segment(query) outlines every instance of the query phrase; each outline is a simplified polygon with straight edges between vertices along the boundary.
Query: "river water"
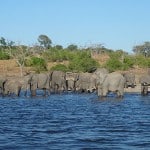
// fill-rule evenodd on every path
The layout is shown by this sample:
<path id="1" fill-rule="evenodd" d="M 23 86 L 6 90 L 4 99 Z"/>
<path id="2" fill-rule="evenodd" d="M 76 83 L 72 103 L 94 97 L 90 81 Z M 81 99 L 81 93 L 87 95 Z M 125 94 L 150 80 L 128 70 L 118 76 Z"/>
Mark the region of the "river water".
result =
<path id="1" fill-rule="evenodd" d="M 0 150 L 4 150 L 8 149 L 13 150 L 49 150 L 91 150 L 150 150 L 150 96 L 143 97 L 139 94 L 126 94 L 122 100 L 116 98 L 111 94 L 104 100 L 98 99 L 97 94 L 81 94 L 65 93 L 67 94 L 56 95 L 51 95 L 45 98 L 39 96 L 35 98 L 26 97 L 22 96 L 18 98 L 16 97 L 8 97 L 0 98 Z"/>

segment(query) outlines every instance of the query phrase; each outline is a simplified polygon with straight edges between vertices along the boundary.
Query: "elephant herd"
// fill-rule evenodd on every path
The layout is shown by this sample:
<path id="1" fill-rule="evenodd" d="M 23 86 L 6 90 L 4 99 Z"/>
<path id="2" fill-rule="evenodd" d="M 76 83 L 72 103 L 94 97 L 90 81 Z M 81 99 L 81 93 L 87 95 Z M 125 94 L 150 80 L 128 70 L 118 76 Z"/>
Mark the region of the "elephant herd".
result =
<path id="1" fill-rule="evenodd" d="M 80 92 L 80 93 L 85 92 L 91 93 L 95 91 L 97 92 L 97 95 L 102 97 L 106 96 L 110 92 L 115 92 L 117 95 L 117 97 L 123 97 L 124 93 L 124 88 L 128 88 L 129 87 L 134 88 L 136 85 L 135 80 L 135 76 L 134 74 L 129 72 L 124 74 L 123 74 L 116 72 L 109 73 L 106 68 L 100 68 L 95 71 L 96 72 L 90 73 L 79 73 L 67 72 L 67 73 L 60 71 L 51 71 L 47 73 L 41 73 L 39 74 L 31 73 L 25 76 L 21 77 L 14 77 L 8 78 L 0 77 L 0 89 L 1 95 L 5 96 L 6 95 L 11 95 L 16 94 L 14 95 L 19 96 L 21 91 L 25 93 L 23 94 L 26 95 L 29 90 L 31 96 L 36 96 L 37 94 L 37 90 L 42 90 L 44 96 L 49 95 L 52 93 L 61 93 L 65 91 Z M 148 93 L 148 87 L 150 84 L 150 74 L 145 74 L 147 75 L 143 75 L 140 79 L 141 89 L 141 94 L 143 95 L 147 95 Z"/>

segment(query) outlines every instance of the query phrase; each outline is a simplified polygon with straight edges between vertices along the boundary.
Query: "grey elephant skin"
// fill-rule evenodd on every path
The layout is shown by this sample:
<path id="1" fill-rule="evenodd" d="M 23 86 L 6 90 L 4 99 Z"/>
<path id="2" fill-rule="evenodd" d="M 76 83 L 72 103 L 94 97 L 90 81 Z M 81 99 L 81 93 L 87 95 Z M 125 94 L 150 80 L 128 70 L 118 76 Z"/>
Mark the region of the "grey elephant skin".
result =
<path id="1" fill-rule="evenodd" d="M 75 88 L 76 82 L 77 82 L 79 78 L 79 74 L 77 73 L 70 72 L 66 72 L 66 81 L 67 91 L 71 91 L 75 92 Z"/>
<path id="2" fill-rule="evenodd" d="M 123 75 L 125 79 L 125 88 L 132 87 L 130 88 L 134 88 L 136 86 L 135 79 L 135 74 L 134 74 L 131 72 L 127 72 L 123 74 Z"/>
<path id="3" fill-rule="evenodd" d="M 114 72 L 112 73 L 107 74 L 105 73 L 101 73 L 99 77 L 98 75 L 97 81 L 98 80 L 97 82 L 98 86 L 98 96 L 104 97 L 105 95 L 106 97 L 109 92 L 113 92 L 117 93 L 118 98 L 119 97 L 123 97 L 124 93 L 125 78 L 119 73 Z"/>
<path id="4" fill-rule="evenodd" d="M 6 82 L 4 84 L 4 95 L 9 95 L 16 94 L 14 95 L 19 96 L 21 91 L 21 90 L 25 92 L 24 94 L 25 96 L 27 95 L 27 91 L 30 90 L 30 85 L 31 75 L 25 75 L 27 76 L 19 77 L 11 77 L 7 78 Z"/>
<path id="5" fill-rule="evenodd" d="M 66 83 L 66 74 L 64 72 L 60 71 L 53 71 L 51 75 L 51 92 L 58 93 L 60 93 L 67 90 Z"/>
<path id="6" fill-rule="evenodd" d="M 80 73 L 79 76 L 79 78 L 77 82 L 76 83 L 75 88 L 76 86 L 76 91 L 79 92 L 89 92 L 90 93 L 94 91 L 95 89 L 96 91 L 96 75 L 92 73 Z"/>
<path id="7" fill-rule="evenodd" d="M 50 74 L 48 73 L 41 73 L 39 74 L 33 74 L 31 78 L 30 83 L 31 96 L 36 96 L 37 93 L 36 92 L 37 89 L 42 89 L 44 92 L 44 96 L 46 96 L 46 91 L 47 89 L 49 93 L 50 89 Z"/>
<path id="8" fill-rule="evenodd" d="M 148 74 L 144 74 L 146 75 L 142 75 L 139 80 L 139 81 L 141 85 L 141 94 L 144 95 L 148 95 L 148 86 L 150 86 L 150 75 Z"/>
<path id="9" fill-rule="evenodd" d="M 9 95 L 16 94 L 14 95 L 19 96 L 20 95 L 21 87 L 22 86 L 20 82 L 19 82 L 17 78 L 9 78 L 11 79 L 7 79 L 6 83 L 4 85 L 4 95 Z"/>
<path id="10" fill-rule="evenodd" d="M 0 92 L 3 96 L 4 94 L 4 86 L 7 80 L 7 78 L 5 77 L 0 77 Z"/>
<path id="11" fill-rule="evenodd" d="M 93 73 L 97 75 L 95 76 L 100 76 L 102 74 L 108 74 L 110 72 L 105 68 L 99 68 Z"/>

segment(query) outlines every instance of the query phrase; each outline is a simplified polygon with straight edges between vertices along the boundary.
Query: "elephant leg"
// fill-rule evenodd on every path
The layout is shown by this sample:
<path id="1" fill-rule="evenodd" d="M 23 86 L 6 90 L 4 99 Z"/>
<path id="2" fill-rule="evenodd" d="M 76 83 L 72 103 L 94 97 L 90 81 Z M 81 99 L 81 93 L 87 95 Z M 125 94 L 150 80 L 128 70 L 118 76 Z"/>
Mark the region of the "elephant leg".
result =
<path id="1" fill-rule="evenodd" d="M 20 96 L 21 90 L 21 88 L 19 88 L 17 92 L 17 96 Z"/>
<path id="2" fill-rule="evenodd" d="M 99 85 L 98 88 L 97 92 L 98 96 L 102 95 L 102 91 Z"/>
<path id="3" fill-rule="evenodd" d="M 55 85 L 54 88 L 54 93 L 57 94 L 58 92 L 58 88 L 59 90 L 58 85 Z"/>
<path id="4" fill-rule="evenodd" d="M 148 86 L 142 85 L 141 86 L 141 93 L 143 96 L 148 94 Z"/>
<path id="5" fill-rule="evenodd" d="M 124 89 L 122 89 L 120 88 L 117 92 L 117 97 L 120 97 L 118 98 L 123 97 L 124 93 Z"/>
<path id="6" fill-rule="evenodd" d="M 45 88 L 43 89 L 44 93 L 44 96 L 46 96 L 46 92 L 47 92 Z"/>
<path id="7" fill-rule="evenodd" d="M 144 95 L 144 87 L 145 86 L 141 85 L 141 95 Z"/>
<path id="8" fill-rule="evenodd" d="M 123 91 L 117 91 L 117 98 L 123 98 L 124 91 L 123 93 Z"/>
<path id="9" fill-rule="evenodd" d="M 31 95 L 32 97 L 36 96 L 36 90 L 31 90 Z"/>
<path id="10" fill-rule="evenodd" d="M 108 93 L 108 89 L 107 88 L 103 88 L 102 92 L 102 96 L 105 97 L 106 97 Z"/>
<path id="11" fill-rule="evenodd" d="M 144 86 L 144 95 L 148 95 L 148 86 Z"/>
<path id="12" fill-rule="evenodd" d="M 27 86 L 24 91 L 24 96 L 27 97 L 27 93 L 28 89 Z"/>
<path id="13" fill-rule="evenodd" d="M 27 97 L 27 90 L 25 90 L 24 96 Z"/>

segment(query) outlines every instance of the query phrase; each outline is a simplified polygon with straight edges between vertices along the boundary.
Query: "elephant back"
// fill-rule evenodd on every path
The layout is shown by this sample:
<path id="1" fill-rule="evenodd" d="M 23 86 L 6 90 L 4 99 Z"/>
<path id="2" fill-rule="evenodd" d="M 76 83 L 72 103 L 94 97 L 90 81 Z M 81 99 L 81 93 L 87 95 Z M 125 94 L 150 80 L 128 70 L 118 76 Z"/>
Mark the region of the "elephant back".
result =
<path id="1" fill-rule="evenodd" d="M 149 86 L 150 82 L 150 75 L 146 74 L 144 75 L 142 75 L 139 80 L 140 84 L 148 84 Z"/>
<path id="2" fill-rule="evenodd" d="M 76 81 L 78 80 L 78 73 L 68 72 L 66 72 L 66 80 L 69 81 L 69 80 Z"/>

